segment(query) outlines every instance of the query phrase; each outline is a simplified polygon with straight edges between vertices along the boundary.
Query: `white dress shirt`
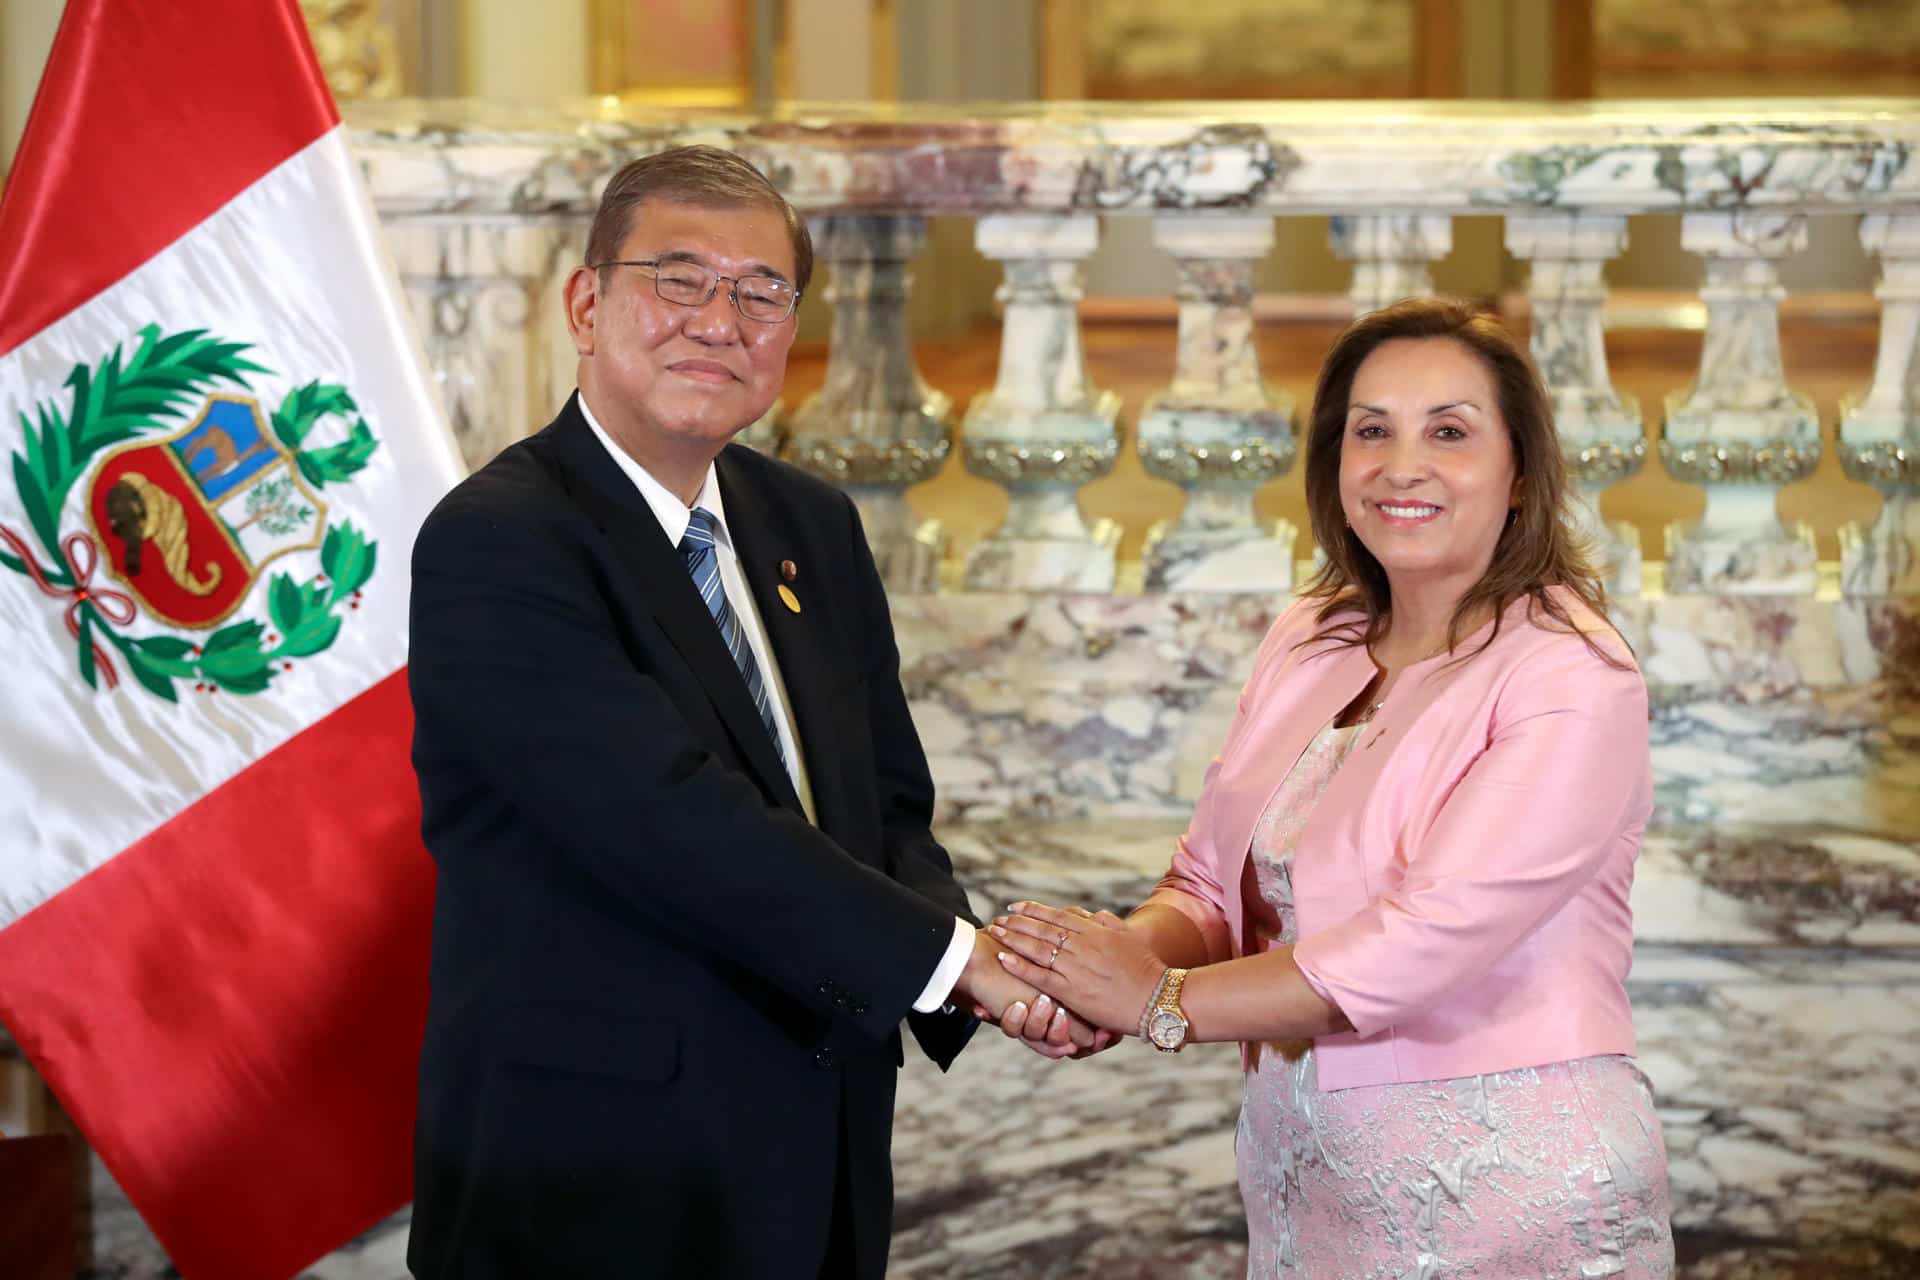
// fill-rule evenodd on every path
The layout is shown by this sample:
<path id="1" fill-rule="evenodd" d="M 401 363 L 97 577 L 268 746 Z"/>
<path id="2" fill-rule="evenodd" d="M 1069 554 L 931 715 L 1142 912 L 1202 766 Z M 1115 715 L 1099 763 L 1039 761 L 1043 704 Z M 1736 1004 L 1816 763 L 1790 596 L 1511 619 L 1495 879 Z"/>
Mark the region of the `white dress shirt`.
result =
<path id="1" fill-rule="evenodd" d="M 752 593 L 744 579 L 731 540 L 715 468 L 710 462 L 692 508 L 682 502 L 610 438 L 581 394 L 578 398 L 582 414 L 596 438 L 637 488 L 673 546 L 678 547 L 690 522 L 693 507 L 704 508 L 715 518 L 715 550 L 722 587 L 761 670 L 774 713 L 773 717 L 787 770 L 808 822 L 818 824 L 803 754 L 779 666 L 774 656 Z M 966 966 L 974 941 L 975 929 L 956 916 L 954 936 L 928 984 L 912 1006 L 919 1012 L 935 1012 L 946 1003 Z"/>

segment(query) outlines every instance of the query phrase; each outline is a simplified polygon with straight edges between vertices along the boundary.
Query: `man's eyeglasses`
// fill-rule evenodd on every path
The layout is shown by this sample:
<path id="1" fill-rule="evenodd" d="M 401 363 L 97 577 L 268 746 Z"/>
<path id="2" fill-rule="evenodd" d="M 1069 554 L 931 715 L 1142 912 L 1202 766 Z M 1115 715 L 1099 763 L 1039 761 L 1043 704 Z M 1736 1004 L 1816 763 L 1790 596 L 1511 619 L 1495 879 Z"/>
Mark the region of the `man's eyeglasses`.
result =
<path id="1" fill-rule="evenodd" d="M 679 305 L 699 307 L 710 301 L 722 281 L 727 282 L 729 299 L 742 318 L 760 323 L 773 324 L 782 322 L 793 313 L 801 294 L 789 281 L 769 275 L 725 276 L 693 261 L 650 259 L 645 260 L 611 260 L 596 264 L 596 269 L 620 266 L 640 267 L 653 275 L 656 293 L 662 300 Z"/>

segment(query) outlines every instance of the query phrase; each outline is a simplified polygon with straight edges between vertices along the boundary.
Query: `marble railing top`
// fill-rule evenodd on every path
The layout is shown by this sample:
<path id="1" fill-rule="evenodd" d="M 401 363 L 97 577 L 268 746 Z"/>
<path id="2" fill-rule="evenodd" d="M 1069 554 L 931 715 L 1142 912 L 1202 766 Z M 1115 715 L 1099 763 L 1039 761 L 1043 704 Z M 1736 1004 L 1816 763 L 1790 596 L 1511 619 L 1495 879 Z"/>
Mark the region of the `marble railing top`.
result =
<path id="1" fill-rule="evenodd" d="M 759 113 L 645 109 L 606 98 L 536 109 L 450 99 L 350 102 L 344 113 L 378 205 L 387 216 L 460 212 L 526 215 L 590 213 L 605 175 L 631 156 L 683 142 L 707 142 L 738 150 L 762 166 L 801 210 L 815 214 L 1230 211 L 1287 213 L 1596 211 L 1612 213 L 1805 209 L 1834 212 L 1912 208 L 1920 198 L 1920 167 L 1909 163 L 1920 140 L 1920 99 L 1655 100 L 1569 105 L 1478 102 L 1294 102 L 961 104 L 948 107 L 790 103 Z"/>

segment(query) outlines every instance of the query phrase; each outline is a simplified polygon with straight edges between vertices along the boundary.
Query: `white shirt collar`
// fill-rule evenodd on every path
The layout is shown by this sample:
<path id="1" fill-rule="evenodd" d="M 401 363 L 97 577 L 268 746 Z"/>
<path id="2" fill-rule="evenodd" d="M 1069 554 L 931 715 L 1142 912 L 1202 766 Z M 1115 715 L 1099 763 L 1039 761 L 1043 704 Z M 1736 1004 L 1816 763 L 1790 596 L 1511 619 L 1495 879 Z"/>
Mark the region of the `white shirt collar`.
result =
<path id="1" fill-rule="evenodd" d="M 594 435 L 643 496 L 672 545 L 678 546 L 690 522 L 691 509 L 613 441 L 590 409 L 583 392 L 576 396 L 582 414 Z M 731 542 L 714 464 L 710 462 L 693 506 L 706 509 L 714 518 L 717 529 L 717 540 L 730 548 Z"/>

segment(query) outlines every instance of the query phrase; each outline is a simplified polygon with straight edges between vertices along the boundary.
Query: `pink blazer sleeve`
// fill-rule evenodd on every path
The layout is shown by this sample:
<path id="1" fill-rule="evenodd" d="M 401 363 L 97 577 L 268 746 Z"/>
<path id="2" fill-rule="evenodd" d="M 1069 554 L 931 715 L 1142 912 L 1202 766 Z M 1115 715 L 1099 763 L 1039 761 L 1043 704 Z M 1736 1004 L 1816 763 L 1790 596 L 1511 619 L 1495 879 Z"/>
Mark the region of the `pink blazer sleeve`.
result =
<path id="1" fill-rule="evenodd" d="M 1177 839 L 1173 861 L 1144 905 L 1163 905 L 1179 911 L 1195 924 L 1206 944 L 1208 964 L 1233 959 L 1232 933 L 1226 916 L 1228 895 L 1223 879 L 1223 866 L 1231 866 L 1236 875 L 1241 867 L 1237 855 L 1216 848 L 1210 819 L 1214 787 L 1225 758 L 1225 749 L 1209 763 L 1187 832 Z M 1273 664 L 1283 658 L 1295 638 L 1292 633 L 1306 616 L 1302 612 L 1309 602 L 1296 602 L 1274 622 L 1256 655 L 1253 671 L 1239 695 L 1236 713 L 1227 732 L 1226 743 L 1235 742 L 1246 719 L 1252 691 L 1259 687 Z"/>
<path id="2" fill-rule="evenodd" d="M 1173 862 L 1144 905 L 1162 905 L 1178 910 L 1193 923 L 1205 942 L 1208 965 L 1233 959 L 1231 937 L 1225 913 L 1225 894 L 1212 844 L 1206 837 L 1204 826 L 1196 816 L 1187 833 L 1177 839 Z M 1202 795 L 1219 771 L 1220 760 L 1217 756 L 1209 767 Z"/>
<path id="3" fill-rule="evenodd" d="M 1448 797 L 1424 840 L 1409 853 L 1401 882 L 1345 921 L 1300 940 L 1294 962 L 1336 1003 L 1362 1037 L 1407 1020 L 1484 975 L 1495 962 L 1594 879 L 1610 855 L 1619 856 L 1625 835 L 1644 825 L 1650 809 L 1647 695 L 1639 671 L 1609 668 L 1580 643 L 1552 645 L 1526 658 L 1501 691 L 1490 729 L 1491 742 Z"/>

